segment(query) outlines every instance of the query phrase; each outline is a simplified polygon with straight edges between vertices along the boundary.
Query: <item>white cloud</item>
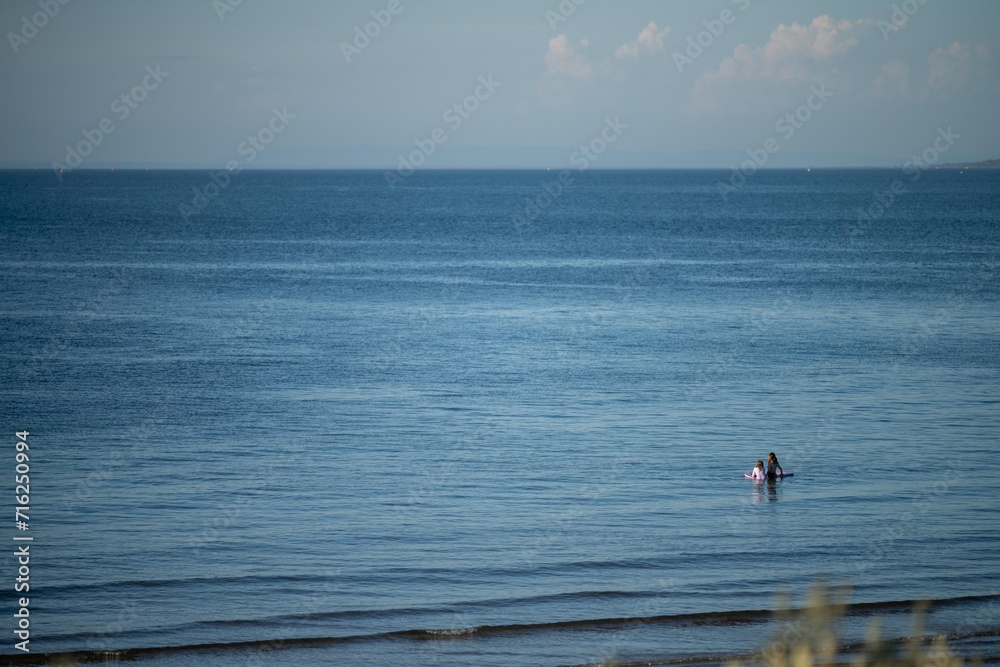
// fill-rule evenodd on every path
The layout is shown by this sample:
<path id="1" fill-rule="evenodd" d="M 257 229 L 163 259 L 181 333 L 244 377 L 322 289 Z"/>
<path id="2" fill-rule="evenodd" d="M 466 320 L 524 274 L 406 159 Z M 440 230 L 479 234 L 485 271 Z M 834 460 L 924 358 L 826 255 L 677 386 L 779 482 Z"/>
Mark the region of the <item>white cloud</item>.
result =
<path id="1" fill-rule="evenodd" d="M 621 45 L 615 52 L 615 58 L 619 60 L 624 60 L 630 58 L 637 58 L 644 50 L 650 53 L 661 52 L 664 48 L 664 41 L 666 36 L 670 31 L 670 27 L 664 27 L 661 31 L 654 21 L 650 21 L 648 25 L 639 33 L 636 39 L 631 42 Z"/>
<path id="2" fill-rule="evenodd" d="M 912 89 L 911 78 L 911 67 L 904 60 L 896 59 L 882 64 L 877 75 L 871 85 L 873 96 L 904 96 L 910 93 Z"/>
<path id="3" fill-rule="evenodd" d="M 981 42 L 974 47 L 970 44 L 957 41 L 949 45 L 938 48 L 927 57 L 928 74 L 925 86 L 925 92 L 939 99 L 943 99 L 960 90 L 991 86 L 993 76 L 989 64 L 992 58 L 991 45 L 987 42 Z"/>
<path id="4" fill-rule="evenodd" d="M 565 34 L 560 34 L 550 40 L 548 51 L 545 57 L 548 73 L 555 75 L 565 75 L 576 78 L 586 78 L 592 75 L 593 68 L 586 56 L 576 50 L 578 49 L 585 50 L 589 44 L 586 39 L 581 40 L 577 45 L 573 45 Z"/>
<path id="5" fill-rule="evenodd" d="M 826 60 L 835 56 L 843 55 L 856 46 L 858 41 L 853 32 L 856 23 L 846 20 L 835 20 L 829 14 L 816 17 L 808 26 L 802 26 L 796 23 L 786 26 L 782 24 L 774 31 L 762 51 L 766 63 L 778 63 L 791 59 L 803 57 L 818 61 Z M 857 22 L 863 24 L 869 22 Z"/>
<path id="6" fill-rule="evenodd" d="M 932 93 L 944 93 L 961 89 L 969 82 L 973 63 L 973 52 L 970 45 L 957 41 L 946 47 L 940 47 L 930 54 L 927 61 L 929 70 L 928 74 L 927 85 Z"/>
<path id="7" fill-rule="evenodd" d="M 737 46 L 732 55 L 723 60 L 718 69 L 704 75 L 708 80 L 743 79 L 765 80 L 775 83 L 798 83 L 815 80 L 815 65 L 822 65 L 838 56 L 844 55 L 857 45 L 856 29 L 861 25 L 867 25 L 868 21 L 835 20 L 829 14 L 816 17 L 808 26 L 795 23 L 790 25 L 780 24 L 772 33 L 764 46 L 755 48 L 743 43 Z"/>
<path id="8" fill-rule="evenodd" d="M 859 44 L 859 34 L 874 23 L 869 19 L 853 21 L 835 19 L 829 15 L 820 15 L 804 26 L 795 22 L 789 25 L 781 24 L 772 32 L 764 45 L 755 47 L 745 43 L 738 45 L 730 56 L 724 58 L 718 67 L 705 73 L 696 81 L 692 95 L 694 107 L 702 110 L 721 107 L 720 97 L 729 92 L 743 91 L 741 84 L 753 84 L 756 93 L 761 93 L 766 100 L 767 92 L 760 90 L 762 83 L 775 86 L 828 83 L 832 84 L 840 75 L 837 64 Z"/>
<path id="9" fill-rule="evenodd" d="M 585 52 L 589 45 L 588 40 L 584 39 L 574 43 L 564 34 L 560 34 L 550 40 L 545 57 L 546 72 L 539 80 L 536 85 L 538 100 L 543 106 L 551 108 L 563 108 L 572 106 L 577 103 L 579 95 L 590 88 L 589 82 L 593 77 L 595 70 Z"/>
<path id="10" fill-rule="evenodd" d="M 956 92 L 989 85 L 990 71 L 988 64 L 992 57 L 990 44 L 983 41 L 974 47 L 970 44 L 957 41 L 948 45 L 937 48 L 926 57 L 926 71 L 916 63 L 911 64 L 899 58 L 883 63 L 873 80 L 866 96 L 875 97 L 893 97 L 925 102 L 930 98 L 944 99 Z"/>

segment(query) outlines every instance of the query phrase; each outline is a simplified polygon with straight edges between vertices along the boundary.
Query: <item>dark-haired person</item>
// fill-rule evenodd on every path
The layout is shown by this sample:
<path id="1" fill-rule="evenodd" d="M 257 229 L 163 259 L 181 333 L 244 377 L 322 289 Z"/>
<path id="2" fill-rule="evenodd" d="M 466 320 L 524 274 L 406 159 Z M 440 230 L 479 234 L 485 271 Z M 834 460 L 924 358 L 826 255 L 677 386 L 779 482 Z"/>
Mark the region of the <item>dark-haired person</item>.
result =
<path id="1" fill-rule="evenodd" d="M 774 451 L 768 454 L 767 465 L 767 471 L 766 473 L 767 479 L 772 480 L 776 479 L 779 475 L 777 471 L 780 471 L 780 476 L 784 475 L 783 469 L 779 463 Z"/>

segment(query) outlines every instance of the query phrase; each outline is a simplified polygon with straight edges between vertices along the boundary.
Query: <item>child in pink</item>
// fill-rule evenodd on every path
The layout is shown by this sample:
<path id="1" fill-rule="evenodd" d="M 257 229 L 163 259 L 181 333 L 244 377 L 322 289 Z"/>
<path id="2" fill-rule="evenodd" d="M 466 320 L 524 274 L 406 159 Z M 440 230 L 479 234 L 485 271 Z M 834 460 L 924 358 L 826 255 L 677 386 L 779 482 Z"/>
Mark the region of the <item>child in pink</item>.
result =
<path id="1" fill-rule="evenodd" d="M 766 478 L 766 474 L 764 470 L 764 463 L 762 460 L 758 460 L 754 469 L 750 476 L 750 478 L 756 481 L 764 481 Z"/>

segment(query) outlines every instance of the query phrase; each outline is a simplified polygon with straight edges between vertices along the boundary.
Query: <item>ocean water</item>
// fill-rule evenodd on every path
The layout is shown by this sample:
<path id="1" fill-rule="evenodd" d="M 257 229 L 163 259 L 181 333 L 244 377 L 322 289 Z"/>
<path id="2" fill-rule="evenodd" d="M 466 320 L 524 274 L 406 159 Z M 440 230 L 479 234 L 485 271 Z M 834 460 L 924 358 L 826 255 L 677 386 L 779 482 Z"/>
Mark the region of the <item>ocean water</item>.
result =
<path id="1" fill-rule="evenodd" d="M 947 632 L 960 652 L 1000 658 L 1000 284 L 1000 172 L 933 170 L 914 181 L 900 171 L 763 171 L 723 199 L 717 186 L 725 171 L 586 172 L 553 198 L 556 172 L 420 172 L 390 189 L 379 172 L 245 172 L 205 200 L 195 216 L 180 211 L 211 183 L 208 172 L 145 172 L 0 172 L 0 410 L 12 470 L 16 431 L 31 431 L 31 525 L 20 534 L 10 516 L 1 577 L 16 577 L 13 535 L 31 535 L 31 657 L 14 649 L 16 594 L 4 585 L 1 663 L 65 652 L 141 665 L 585 665 L 615 657 L 627 662 L 720 660 L 761 650 L 783 627 L 770 612 L 785 604 L 800 605 L 816 578 L 850 586 L 855 608 L 843 627 L 845 645 L 862 636 L 871 618 L 882 617 L 886 636 L 907 636 L 913 601 L 933 599 L 927 633 Z M 793 477 L 760 486 L 742 477 L 772 450 Z M 899 178 L 906 190 L 885 206 L 878 198 Z M 525 218 L 526 200 L 544 204 Z"/>

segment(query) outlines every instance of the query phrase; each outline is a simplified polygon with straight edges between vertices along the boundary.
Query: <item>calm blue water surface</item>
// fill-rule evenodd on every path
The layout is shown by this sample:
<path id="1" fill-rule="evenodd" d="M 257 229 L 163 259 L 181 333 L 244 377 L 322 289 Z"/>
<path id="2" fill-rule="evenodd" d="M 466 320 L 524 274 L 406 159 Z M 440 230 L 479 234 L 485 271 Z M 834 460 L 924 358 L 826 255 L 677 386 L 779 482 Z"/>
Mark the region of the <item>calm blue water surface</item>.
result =
<path id="1" fill-rule="evenodd" d="M 0 172 L 0 361 L 2 412 L 13 467 L 14 430 L 31 431 L 32 652 L 181 647 L 137 656 L 140 664 L 559 665 L 593 663 L 612 656 L 649 661 L 744 654 L 766 645 L 776 590 L 791 590 L 798 605 L 817 576 L 853 584 L 852 601 L 873 604 L 846 628 L 860 637 L 870 615 L 885 614 L 887 634 L 906 635 L 909 600 L 939 599 L 929 629 L 954 634 L 958 647 L 1000 656 L 1000 507 L 995 490 L 1000 477 L 1000 172 L 928 171 L 879 216 L 859 223 L 858 212 L 903 174 L 892 171 L 761 172 L 725 201 L 715 185 L 724 172 L 595 172 L 574 174 L 574 183 L 526 226 L 513 220 L 557 172 L 422 172 L 391 190 L 378 172 L 247 172 L 239 175 L 196 216 L 178 210 L 209 182 L 208 172 L 74 172 L 60 182 L 49 172 Z M 742 477 L 771 450 L 795 477 L 761 486 Z M 8 620 L 17 603 L 9 585 L 3 597 Z M 11 581 L 17 568 L 10 552 L 0 562 Z M 0 653 L 14 654 L 10 620 Z"/>

